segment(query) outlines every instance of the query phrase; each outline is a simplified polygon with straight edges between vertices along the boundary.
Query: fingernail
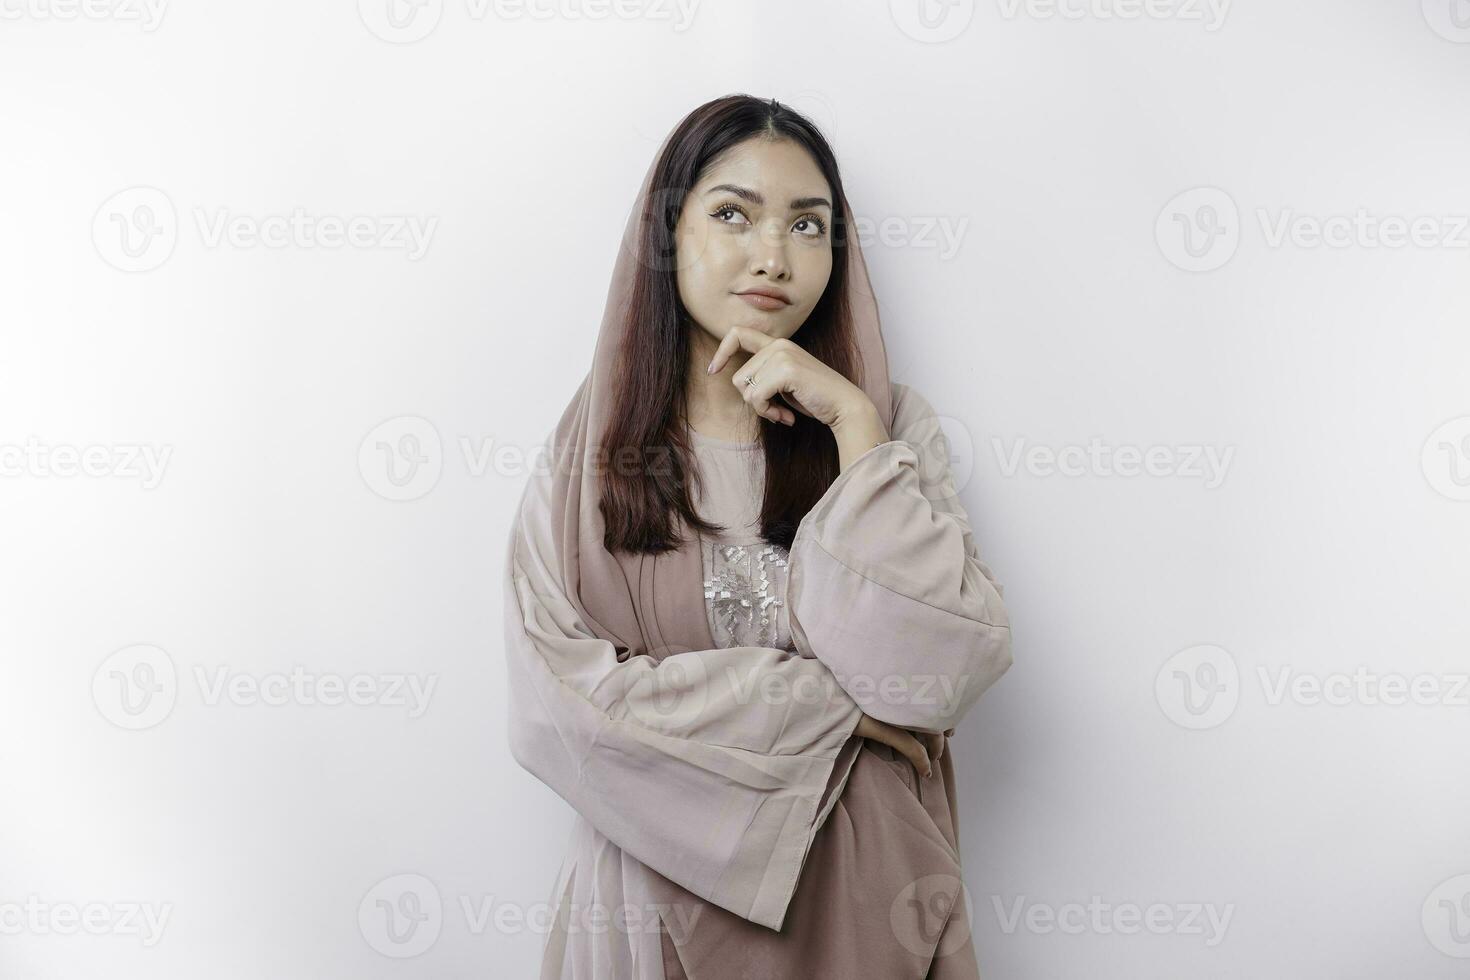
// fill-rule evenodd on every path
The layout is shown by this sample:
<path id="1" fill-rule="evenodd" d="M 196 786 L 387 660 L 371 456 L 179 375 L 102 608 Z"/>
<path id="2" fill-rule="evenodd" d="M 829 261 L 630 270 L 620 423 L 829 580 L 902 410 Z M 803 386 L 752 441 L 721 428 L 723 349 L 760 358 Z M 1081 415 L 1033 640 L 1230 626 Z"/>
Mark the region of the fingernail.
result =
<path id="1" fill-rule="evenodd" d="M 707 367 L 707 374 L 711 374 L 714 373 L 714 362 L 712 361 Z"/>

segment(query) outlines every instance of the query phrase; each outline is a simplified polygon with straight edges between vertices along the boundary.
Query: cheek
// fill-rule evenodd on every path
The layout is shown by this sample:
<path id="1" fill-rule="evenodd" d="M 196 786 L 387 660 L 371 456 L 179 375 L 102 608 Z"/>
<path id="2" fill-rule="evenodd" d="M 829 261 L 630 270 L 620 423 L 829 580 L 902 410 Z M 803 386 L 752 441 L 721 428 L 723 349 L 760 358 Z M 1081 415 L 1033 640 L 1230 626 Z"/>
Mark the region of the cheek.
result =
<path id="1" fill-rule="evenodd" d="M 700 307 L 706 277 L 705 254 L 707 247 L 707 235 L 702 233 L 698 224 L 694 222 L 681 222 L 676 231 L 676 278 L 681 299 L 692 312 Z"/>
<path id="2" fill-rule="evenodd" d="M 682 299 L 690 309 L 720 301 L 727 295 L 743 264 L 743 253 L 730 236 L 689 234 L 678 241 L 678 280 Z"/>
<path id="3" fill-rule="evenodd" d="M 831 276 L 833 265 L 832 252 L 830 248 L 812 248 L 798 252 L 793 264 L 797 280 L 808 285 L 804 292 L 804 306 L 807 311 L 814 307 L 824 293 Z"/>
<path id="4" fill-rule="evenodd" d="M 707 235 L 703 233 L 697 223 L 681 221 L 675 231 L 676 259 L 677 270 L 682 277 L 687 270 L 697 272 L 707 245 Z"/>
<path id="5" fill-rule="evenodd" d="M 686 266 L 681 264 L 677 276 L 679 295 L 686 309 L 697 318 L 707 305 L 705 298 L 707 291 L 702 269 L 698 266 Z"/>

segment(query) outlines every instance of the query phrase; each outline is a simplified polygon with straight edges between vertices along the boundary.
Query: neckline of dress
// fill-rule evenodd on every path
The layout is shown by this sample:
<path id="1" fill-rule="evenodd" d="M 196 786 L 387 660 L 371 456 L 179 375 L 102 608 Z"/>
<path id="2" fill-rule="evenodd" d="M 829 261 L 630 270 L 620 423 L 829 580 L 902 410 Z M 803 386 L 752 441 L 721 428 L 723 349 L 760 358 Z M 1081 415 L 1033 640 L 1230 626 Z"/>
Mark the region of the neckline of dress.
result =
<path id="1" fill-rule="evenodd" d="M 758 449 L 760 445 L 759 441 L 741 442 L 719 439 L 703 434 L 696 430 L 690 429 L 693 438 L 697 443 L 701 443 L 709 447 L 714 448 L 742 451 L 750 451 Z"/>

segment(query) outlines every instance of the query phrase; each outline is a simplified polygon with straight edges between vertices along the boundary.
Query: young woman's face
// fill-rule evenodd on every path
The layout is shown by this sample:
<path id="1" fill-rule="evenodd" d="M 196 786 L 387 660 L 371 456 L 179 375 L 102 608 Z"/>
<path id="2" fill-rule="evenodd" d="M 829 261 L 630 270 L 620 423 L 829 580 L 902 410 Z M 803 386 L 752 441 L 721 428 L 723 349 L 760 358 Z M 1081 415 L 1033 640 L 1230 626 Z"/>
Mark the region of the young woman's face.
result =
<path id="1" fill-rule="evenodd" d="M 822 297 L 834 265 L 830 234 L 833 210 L 829 185 L 811 156 L 794 141 L 752 138 L 735 146 L 708 168 L 686 199 L 675 230 L 680 299 L 699 327 L 718 340 L 734 325 L 749 325 L 775 339 L 793 336 Z M 754 289 L 779 291 L 786 301 L 763 300 L 742 294 Z"/>

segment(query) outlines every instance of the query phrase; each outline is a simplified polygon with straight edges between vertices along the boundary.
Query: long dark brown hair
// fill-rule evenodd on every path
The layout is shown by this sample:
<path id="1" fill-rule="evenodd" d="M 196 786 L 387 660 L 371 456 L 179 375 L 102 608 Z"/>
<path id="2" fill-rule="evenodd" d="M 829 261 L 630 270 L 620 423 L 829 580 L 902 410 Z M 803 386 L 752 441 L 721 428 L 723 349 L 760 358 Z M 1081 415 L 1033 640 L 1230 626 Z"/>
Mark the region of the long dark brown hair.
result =
<path id="1" fill-rule="evenodd" d="M 792 140 L 807 150 L 832 188 L 832 273 L 823 295 L 792 341 L 849 380 L 859 384 L 861 365 L 846 294 L 848 213 L 837 162 L 828 142 L 810 120 L 779 102 L 737 93 L 706 103 L 683 118 L 656 164 L 639 232 L 641 254 L 621 336 L 627 339 L 614 357 L 613 412 L 602 439 L 606 459 L 639 461 L 638 465 L 604 467 L 600 505 L 605 524 L 604 546 L 610 551 L 657 554 L 680 547 L 678 521 L 709 534 L 725 529 L 700 518 L 693 505 L 688 478 L 698 478 L 687 429 L 687 385 L 694 323 L 678 295 L 675 229 L 687 196 L 710 163 L 729 148 L 751 137 Z M 796 411 L 794 427 L 759 418 L 759 441 L 765 460 L 765 487 L 760 516 L 761 535 L 768 542 L 790 548 L 798 524 L 840 473 L 836 441 L 827 425 Z"/>

